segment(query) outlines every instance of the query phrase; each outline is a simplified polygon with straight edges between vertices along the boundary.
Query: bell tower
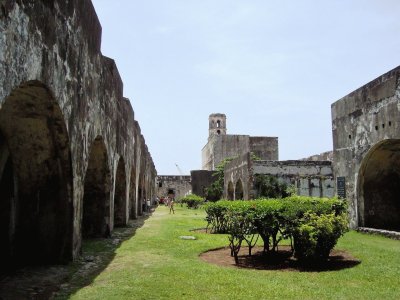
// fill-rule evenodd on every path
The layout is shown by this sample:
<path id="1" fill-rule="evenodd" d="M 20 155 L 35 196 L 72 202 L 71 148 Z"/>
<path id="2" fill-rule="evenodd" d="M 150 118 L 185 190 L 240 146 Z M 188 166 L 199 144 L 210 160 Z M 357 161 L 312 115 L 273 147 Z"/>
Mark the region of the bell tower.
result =
<path id="1" fill-rule="evenodd" d="M 225 114 L 215 113 L 216 114 L 211 114 L 209 117 L 209 138 L 215 135 L 226 135 L 226 130 L 227 132 L 226 125 L 226 116 Z"/>

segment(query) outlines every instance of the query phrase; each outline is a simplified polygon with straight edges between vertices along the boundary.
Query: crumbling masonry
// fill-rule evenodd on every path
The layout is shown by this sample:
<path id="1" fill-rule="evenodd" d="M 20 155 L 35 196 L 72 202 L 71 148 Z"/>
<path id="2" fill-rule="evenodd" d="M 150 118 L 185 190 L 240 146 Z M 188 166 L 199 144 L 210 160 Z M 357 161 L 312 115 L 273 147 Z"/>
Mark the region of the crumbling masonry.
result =
<path id="1" fill-rule="evenodd" d="M 115 226 L 124 226 L 129 219 L 141 214 L 142 200 L 154 196 L 156 170 L 129 101 L 123 97 L 123 85 L 114 61 L 100 54 L 101 27 L 90 0 L 56 0 L 52 1 L 0 0 L 0 215 L 0 269 L 17 265 L 62 262 L 73 259 L 80 254 L 82 237 L 108 236 Z"/>

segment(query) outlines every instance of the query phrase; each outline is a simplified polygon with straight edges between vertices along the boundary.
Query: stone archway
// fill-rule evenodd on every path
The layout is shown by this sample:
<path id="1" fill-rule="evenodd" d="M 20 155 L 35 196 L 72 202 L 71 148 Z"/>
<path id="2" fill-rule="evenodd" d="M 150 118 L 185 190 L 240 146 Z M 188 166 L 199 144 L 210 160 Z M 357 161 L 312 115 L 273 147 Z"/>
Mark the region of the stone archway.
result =
<path id="1" fill-rule="evenodd" d="M 228 200 L 234 200 L 234 189 L 232 181 L 229 181 L 228 186 L 227 192 L 227 196 Z"/>
<path id="2" fill-rule="evenodd" d="M 126 184 L 126 176 L 124 159 L 121 157 L 118 163 L 115 181 L 114 207 L 114 226 L 126 226 L 127 222 L 127 217 Z"/>
<path id="3" fill-rule="evenodd" d="M 358 213 L 360 226 L 392 230 L 400 230 L 400 140 L 391 139 L 382 141 L 373 147 L 367 154 L 363 160 L 360 169 L 358 183 Z"/>
<path id="4" fill-rule="evenodd" d="M 141 170 L 139 174 L 138 194 L 138 200 L 137 198 L 138 206 L 138 213 L 139 215 L 143 215 L 145 208 L 146 191 L 145 180 L 145 176 L 143 171 L 143 167 L 141 167 Z"/>
<path id="5" fill-rule="evenodd" d="M 236 184 L 235 189 L 235 200 L 243 200 L 243 185 L 241 179 L 239 179 Z"/>
<path id="6" fill-rule="evenodd" d="M 69 138 L 64 119 L 60 108 L 47 86 L 37 81 L 29 81 L 16 88 L 4 101 L 0 110 L 0 238 L 1 242 L 0 259 L 0 271 L 20 265 L 65 262 L 72 258 L 72 248 L 73 208 L 72 190 L 73 182 Z"/>
<path id="7" fill-rule="evenodd" d="M 129 218 L 132 219 L 136 219 L 137 217 L 137 205 L 136 186 L 136 168 L 134 164 L 131 169 L 130 185 L 129 194 L 129 208 L 130 212 L 129 213 Z"/>
<path id="8" fill-rule="evenodd" d="M 102 137 L 97 135 L 91 146 L 88 165 L 86 173 L 84 186 L 83 209 L 82 234 L 84 238 L 93 237 L 102 237 L 110 235 L 110 226 L 109 222 L 110 216 L 110 189 L 111 181 L 107 151 Z"/>

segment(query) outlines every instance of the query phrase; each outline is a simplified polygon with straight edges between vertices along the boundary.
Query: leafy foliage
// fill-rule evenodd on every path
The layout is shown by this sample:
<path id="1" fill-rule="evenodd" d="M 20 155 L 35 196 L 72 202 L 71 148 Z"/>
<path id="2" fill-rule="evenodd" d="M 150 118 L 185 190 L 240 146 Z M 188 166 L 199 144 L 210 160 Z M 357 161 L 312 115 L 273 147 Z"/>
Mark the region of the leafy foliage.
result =
<path id="1" fill-rule="evenodd" d="M 279 182 L 277 178 L 273 176 L 262 174 L 256 174 L 254 177 L 254 185 L 257 192 L 257 197 L 274 198 L 284 198 L 290 196 L 290 194 L 288 191 L 288 185 L 284 183 Z"/>
<path id="2" fill-rule="evenodd" d="M 326 259 L 340 237 L 346 232 L 348 227 L 347 218 L 347 206 L 345 201 L 335 198 L 331 199 L 293 196 L 283 199 L 262 199 L 250 201 L 220 201 L 208 204 L 206 208 L 208 226 L 212 232 L 228 233 L 231 250 L 231 254 L 236 258 L 243 241 L 247 241 L 251 251 L 252 243 L 257 239 L 254 235 L 259 235 L 264 243 L 264 252 L 276 251 L 279 243 L 284 238 L 289 238 L 295 255 L 299 260 Z"/>
<path id="3" fill-rule="evenodd" d="M 182 204 L 186 204 L 188 208 L 191 208 L 196 209 L 201 205 L 203 204 L 205 200 L 201 197 L 197 195 L 193 194 L 188 194 L 180 199 L 180 201 Z"/>
<path id="4" fill-rule="evenodd" d="M 301 225 L 296 228 L 294 232 L 295 252 L 295 257 L 304 261 L 311 261 L 316 262 L 327 259 L 331 250 L 336 244 L 338 239 L 347 231 L 348 225 L 346 216 L 342 214 L 340 215 L 333 214 L 335 213 L 318 215 L 317 214 L 308 212 L 303 217 L 300 223 Z"/>

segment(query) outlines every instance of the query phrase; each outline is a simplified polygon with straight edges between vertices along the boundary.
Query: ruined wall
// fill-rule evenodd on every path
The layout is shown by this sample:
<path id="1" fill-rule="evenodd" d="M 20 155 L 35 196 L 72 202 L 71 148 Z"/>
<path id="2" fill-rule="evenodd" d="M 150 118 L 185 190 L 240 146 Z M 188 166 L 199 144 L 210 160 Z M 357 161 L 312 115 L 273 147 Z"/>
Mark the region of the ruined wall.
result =
<path id="1" fill-rule="evenodd" d="M 335 183 L 333 177 L 333 172 L 331 162 L 327 161 L 253 161 L 253 174 L 263 174 L 275 176 L 282 182 L 293 185 L 297 188 L 297 194 L 302 196 L 325 197 L 333 197 L 335 190 Z"/>
<path id="2" fill-rule="evenodd" d="M 202 169 L 205 170 L 210 170 L 208 171 L 214 170 L 216 165 L 214 162 L 214 145 L 216 138 L 216 136 L 212 136 L 214 135 L 210 136 L 207 143 L 202 149 Z"/>
<path id="3" fill-rule="evenodd" d="M 154 179 L 156 173 L 152 159 L 143 141 L 138 140 L 133 111 L 128 99 L 123 97 L 123 85 L 114 61 L 100 53 L 101 27 L 91 2 L 87 0 L 56 1 L 1 0 L 0 5 L 0 143 L 1 155 L 6 163 L 0 167 L 0 185 L 2 216 L 9 221 L 8 229 L 0 232 L 9 249 L 17 249 L 10 255 L 17 259 L 22 256 L 18 252 L 31 242 L 38 245 L 29 260 L 58 262 L 71 259 L 79 255 L 82 237 L 82 219 L 89 218 L 87 224 L 97 224 L 99 228 L 86 228 L 87 234 L 106 235 L 113 229 L 116 216 L 122 226 L 137 207 L 139 182 L 150 195 L 155 192 Z M 100 197 L 99 211 L 93 210 L 95 206 L 94 197 Z M 136 204 L 128 199 L 132 196 L 136 197 Z M 33 209 L 32 204 L 37 206 L 34 214 L 29 213 Z M 132 188 L 134 182 L 137 186 Z"/>
<path id="4" fill-rule="evenodd" d="M 251 191 L 253 182 L 252 171 L 252 161 L 250 158 L 250 154 L 249 152 L 234 159 L 225 166 L 224 171 L 224 198 L 232 200 L 238 200 L 243 199 L 245 200 L 252 199 Z"/>
<path id="5" fill-rule="evenodd" d="M 274 137 L 251 137 L 247 135 L 215 135 L 210 138 L 207 144 L 202 151 L 202 168 L 205 170 L 214 170 L 215 168 L 224 158 L 237 157 L 249 152 L 253 152 L 259 157 L 266 160 L 278 160 L 278 138 Z"/>
<path id="6" fill-rule="evenodd" d="M 276 137 L 254 137 L 250 136 L 249 139 L 250 148 L 250 152 L 262 160 L 279 160 L 278 142 L 278 138 Z"/>
<path id="7" fill-rule="evenodd" d="M 398 200 L 399 192 L 396 187 L 399 177 L 399 151 L 398 141 L 400 137 L 399 125 L 400 113 L 400 85 L 399 81 L 400 67 L 397 67 L 332 104 L 331 110 L 332 114 L 332 127 L 334 151 L 334 171 L 336 180 L 339 180 L 343 188 L 337 191 L 349 200 L 351 225 L 354 228 L 358 226 L 385 227 L 400 227 L 400 205 Z M 390 220 L 391 224 L 387 224 L 385 219 Z"/>
<path id="8" fill-rule="evenodd" d="M 176 199 L 178 199 L 190 193 L 191 193 L 191 176 L 184 176 L 164 175 L 160 175 L 156 177 L 157 187 L 157 195 L 159 198 L 168 196 L 172 190 Z"/>
<path id="9" fill-rule="evenodd" d="M 205 189 L 211 186 L 211 185 L 215 180 L 214 176 L 213 178 L 214 171 L 202 170 L 192 170 L 191 173 L 191 179 L 192 193 L 202 197 L 206 197 Z"/>
<path id="10" fill-rule="evenodd" d="M 308 161 L 333 161 L 333 151 L 327 151 L 322 153 L 310 156 L 306 158 L 301 159 L 299 160 Z"/>

